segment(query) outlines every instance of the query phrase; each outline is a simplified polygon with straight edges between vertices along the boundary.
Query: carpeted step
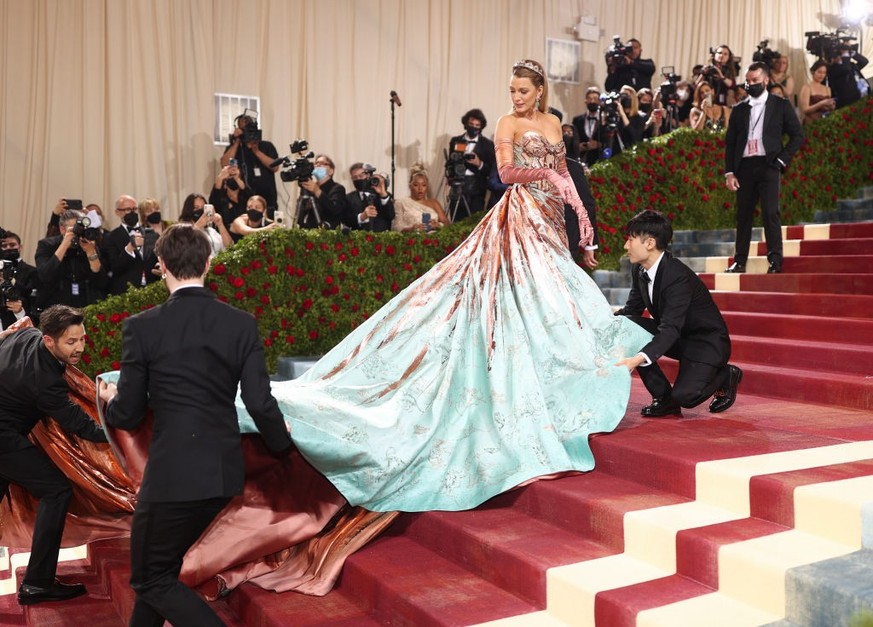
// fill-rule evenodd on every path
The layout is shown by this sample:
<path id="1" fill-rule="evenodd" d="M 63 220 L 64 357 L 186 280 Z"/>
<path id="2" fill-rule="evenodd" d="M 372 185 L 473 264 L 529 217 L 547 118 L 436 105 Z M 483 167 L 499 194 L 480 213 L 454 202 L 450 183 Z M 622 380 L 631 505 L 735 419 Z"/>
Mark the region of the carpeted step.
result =
<path id="1" fill-rule="evenodd" d="M 811 371 L 806 369 L 731 360 L 744 371 L 744 375 L 739 390 L 739 394 L 754 394 L 777 399 L 783 399 L 806 403 L 828 405 L 867 410 L 873 410 L 873 379 L 866 375 L 824 371 Z M 669 378 L 675 377 L 678 365 L 665 360 L 662 368 Z"/>
<path id="2" fill-rule="evenodd" d="M 870 221 L 860 222 L 831 224 L 829 230 L 829 237 L 837 239 L 854 238 L 873 238 L 873 218 L 869 218 Z"/>
<path id="3" fill-rule="evenodd" d="M 788 316 L 778 313 L 766 313 L 731 311 L 721 311 L 732 336 L 754 336 L 768 338 L 799 339 L 799 340 L 811 338 L 823 342 L 861 344 L 873 344 L 873 319 L 861 319 L 796 315 Z"/>
<path id="4" fill-rule="evenodd" d="M 712 589 L 678 574 L 598 593 L 595 600 L 595 624 L 613 627 L 637 627 L 637 614 L 643 611 L 712 593 Z"/>
<path id="5" fill-rule="evenodd" d="M 803 240 L 798 243 L 800 255 L 869 255 L 873 249 L 873 237 L 847 237 L 843 238 L 820 240 Z M 751 255 L 766 256 L 767 250 L 765 241 L 752 245 Z"/>
<path id="6" fill-rule="evenodd" d="M 370 617 L 369 609 L 360 605 L 341 588 L 336 588 L 323 597 L 311 596 L 294 592 L 277 593 L 249 584 L 244 584 L 232 592 L 226 600 L 235 613 L 240 616 L 242 625 L 264 627 L 286 627 L 290 625 L 297 627 L 374 627 L 385 624 Z"/>
<path id="7" fill-rule="evenodd" d="M 354 592 L 356 598 L 364 600 L 375 620 L 390 624 L 427 627 L 441 625 L 468 625 L 517 614 L 528 613 L 540 609 L 510 593 L 470 573 L 436 553 L 409 539 L 402 537 L 382 537 L 347 561 L 342 574 L 339 589 Z"/>
<path id="8" fill-rule="evenodd" d="M 789 363 L 792 368 L 866 375 L 873 378 L 873 343 L 836 343 L 829 341 L 813 341 L 794 338 L 760 337 L 732 334 L 731 339 L 732 348 L 731 360 L 736 362 L 757 363 L 779 367 Z"/>
<path id="9" fill-rule="evenodd" d="M 767 292 L 807 294 L 826 294 L 873 295 L 873 273 L 784 273 L 778 274 L 716 274 L 713 285 L 715 290 L 729 290 L 747 292 Z M 700 275 L 705 284 L 710 285 L 709 274 Z"/>
<path id="10" fill-rule="evenodd" d="M 721 311 L 760 312 L 778 313 L 787 316 L 821 316 L 837 318 L 858 318 L 869 319 L 873 318 L 873 295 L 843 294 L 838 297 L 822 293 L 806 294 L 756 291 L 752 292 L 722 291 L 713 293 L 713 297 Z"/>

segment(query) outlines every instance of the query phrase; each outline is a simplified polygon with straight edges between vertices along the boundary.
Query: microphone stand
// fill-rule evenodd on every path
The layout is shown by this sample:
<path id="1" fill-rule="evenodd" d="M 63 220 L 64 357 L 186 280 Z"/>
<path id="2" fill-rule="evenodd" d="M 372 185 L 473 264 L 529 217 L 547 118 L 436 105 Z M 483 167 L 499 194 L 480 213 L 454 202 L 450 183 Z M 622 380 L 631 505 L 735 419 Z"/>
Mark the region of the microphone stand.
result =
<path id="1" fill-rule="evenodd" d="M 396 92 L 392 91 L 390 95 L 391 123 L 391 184 L 391 194 L 394 195 L 393 192 L 395 188 L 396 179 L 395 174 L 395 153 L 396 149 L 395 136 L 395 106 L 397 99 Z"/>

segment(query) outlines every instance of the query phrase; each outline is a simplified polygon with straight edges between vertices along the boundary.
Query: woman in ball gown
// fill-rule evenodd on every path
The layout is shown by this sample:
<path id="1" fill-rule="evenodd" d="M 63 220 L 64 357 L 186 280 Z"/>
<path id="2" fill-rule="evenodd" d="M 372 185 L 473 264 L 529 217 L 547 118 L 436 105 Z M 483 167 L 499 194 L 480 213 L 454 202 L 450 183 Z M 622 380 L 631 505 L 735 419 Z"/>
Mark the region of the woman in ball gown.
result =
<path id="1" fill-rule="evenodd" d="M 596 285 L 569 255 L 564 227 L 564 203 L 572 205 L 579 217 L 583 243 L 591 240 L 592 228 L 566 169 L 560 122 L 547 112 L 547 86 L 542 65 L 530 59 L 514 64 L 509 89 L 513 110 L 498 121 L 495 142 L 500 177 L 513 185 L 460 246 L 384 306 L 297 380 L 275 383 L 273 392 L 288 420 L 297 449 L 309 465 L 294 462 L 294 472 L 270 459 L 250 442 L 246 451 L 253 473 L 242 496 L 234 500 L 186 556 L 182 579 L 212 597 L 247 580 L 269 589 L 323 594 L 330 589 L 345 558 L 389 524 L 398 511 L 457 510 L 473 508 L 495 495 L 539 478 L 593 469 L 595 463 L 587 440 L 591 433 L 612 431 L 624 416 L 630 390 L 630 372 L 615 362 L 638 351 L 651 336 L 625 317 L 616 317 Z M 136 443 L 121 439 L 117 445 L 123 457 L 140 467 L 143 454 Z M 246 432 L 249 420 L 241 411 L 241 429 Z"/>

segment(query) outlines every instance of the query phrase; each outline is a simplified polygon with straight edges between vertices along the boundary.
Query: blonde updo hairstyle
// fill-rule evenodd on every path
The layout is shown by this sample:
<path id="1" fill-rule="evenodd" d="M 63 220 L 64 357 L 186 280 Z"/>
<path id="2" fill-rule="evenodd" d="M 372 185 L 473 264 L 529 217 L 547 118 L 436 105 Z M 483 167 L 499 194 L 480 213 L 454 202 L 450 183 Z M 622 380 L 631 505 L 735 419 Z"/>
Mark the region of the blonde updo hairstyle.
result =
<path id="1" fill-rule="evenodd" d="M 424 179 L 427 183 L 429 190 L 429 177 L 426 169 L 423 163 L 417 162 L 410 167 L 410 171 L 409 175 L 408 182 L 410 189 L 415 179 L 420 177 Z"/>
<path id="2" fill-rule="evenodd" d="M 546 113 L 548 108 L 548 87 L 543 66 L 539 62 L 529 59 L 523 59 L 513 66 L 512 76 L 520 78 L 529 78 L 536 88 L 542 87 L 543 89 L 538 110 L 543 113 Z M 537 69 L 532 69 L 531 66 Z"/>

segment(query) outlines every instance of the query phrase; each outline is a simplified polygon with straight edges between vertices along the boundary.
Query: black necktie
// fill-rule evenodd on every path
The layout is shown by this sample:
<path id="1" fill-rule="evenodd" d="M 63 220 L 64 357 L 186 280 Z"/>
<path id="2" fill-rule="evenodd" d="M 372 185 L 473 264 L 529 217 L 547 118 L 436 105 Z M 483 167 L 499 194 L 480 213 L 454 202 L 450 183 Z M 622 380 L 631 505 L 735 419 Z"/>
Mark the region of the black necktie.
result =
<path id="1" fill-rule="evenodd" d="M 647 272 L 645 268 L 641 267 L 639 273 L 639 277 L 642 282 L 647 285 L 651 282 L 651 279 Z"/>

